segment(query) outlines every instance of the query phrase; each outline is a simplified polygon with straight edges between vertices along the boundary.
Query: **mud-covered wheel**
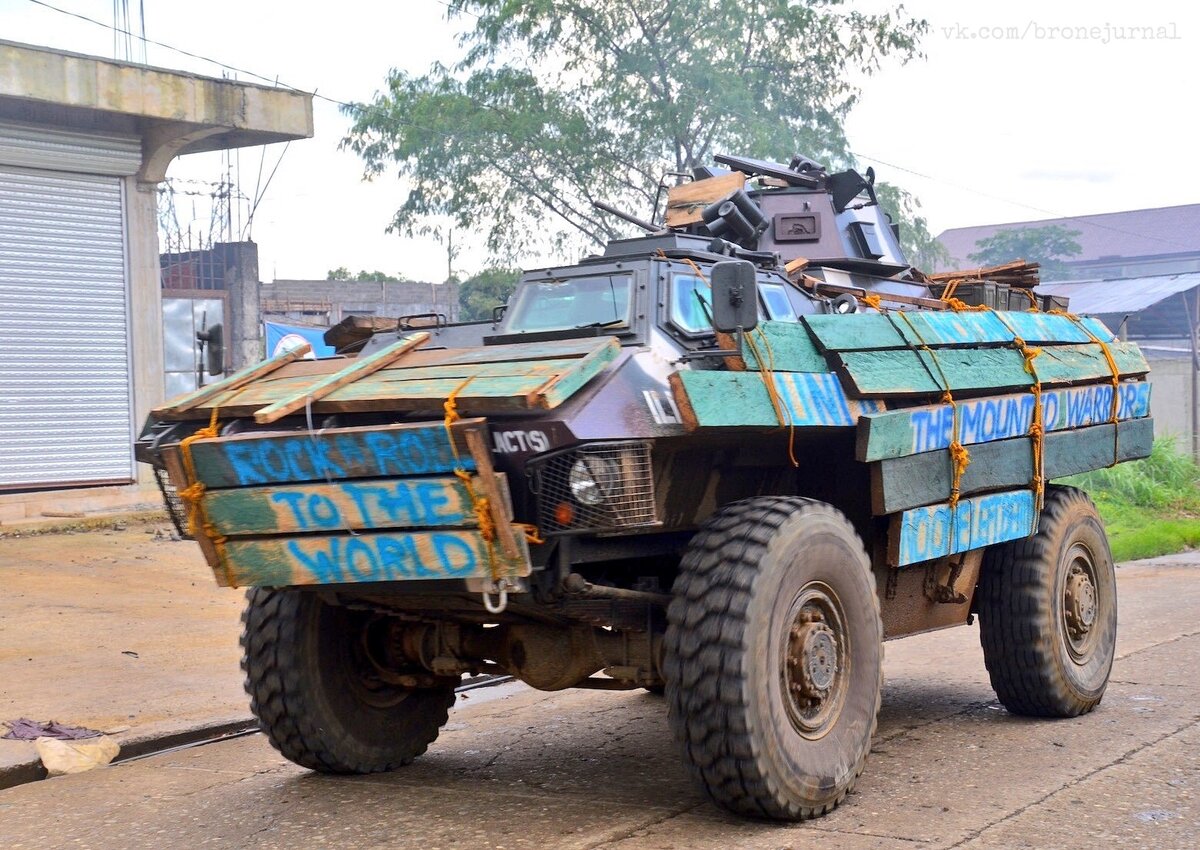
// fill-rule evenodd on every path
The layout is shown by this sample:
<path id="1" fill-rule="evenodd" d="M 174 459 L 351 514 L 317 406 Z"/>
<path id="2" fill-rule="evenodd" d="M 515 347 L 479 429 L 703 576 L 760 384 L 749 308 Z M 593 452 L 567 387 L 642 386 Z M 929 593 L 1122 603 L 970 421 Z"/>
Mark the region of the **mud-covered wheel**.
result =
<path id="1" fill-rule="evenodd" d="M 377 645 L 380 637 L 371 615 L 325 603 L 314 591 L 250 589 L 243 618 L 243 666 L 252 711 L 272 744 L 288 759 L 304 767 L 327 773 L 372 773 L 396 769 L 424 753 L 446 722 L 456 694 L 452 682 L 418 690 L 393 685 L 377 660 L 386 649 Z"/>
<path id="2" fill-rule="evenodd" d="M 1091 499 L 1082 491 L 1069 487 L 1048 487 L 1037 535 L 988 548 L 985 557 L 977 595 L 981 641 L 991 682 L 1000 702 L 1014 714 L 1047 717 L 1073 717 L 1093 710 L 1104 694 L 1114 657 L 1117 622 L 1117 604 L 1114 566 L 1103 524 Z"/>
<path id="3" fill-rule="evenodd" d="M 715 514 L 697 533 L 682 560 L 669 611 L 665 647 L 665 675 L 670 724 L 697 781 L 716 803 L 739 814 L 788 820 L 816 817 L 834 808 L 850 790 L 865 765 L 880 704 L 883 648 L 879 604 L 867 555 L 855 530 L 841 513 L 827 504 L 791 497 L 769 497 L 733 503 Z"/>

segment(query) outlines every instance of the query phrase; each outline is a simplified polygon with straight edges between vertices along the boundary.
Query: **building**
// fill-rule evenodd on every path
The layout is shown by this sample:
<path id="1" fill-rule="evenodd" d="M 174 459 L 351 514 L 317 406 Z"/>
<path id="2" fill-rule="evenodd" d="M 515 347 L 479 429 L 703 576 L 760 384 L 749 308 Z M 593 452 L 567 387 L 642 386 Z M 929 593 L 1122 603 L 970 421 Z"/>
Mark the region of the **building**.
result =
<path id="1" fill-rule="evenodd" d="M 1082 249 L 1079 255 L 1064 261 L 1073 279 L 1085 280 L 1148 277 L 1200 271 L 1200 203 L 1177 206 L 1136 210 L 1072 217 L 976 226 L 949 229 L 937 237 L 950 256 L 941 270 L 963 269 L 975 265 L 968 256 L 977 251 L 977 243 L 1003 230 L 1043 227 L 1054 224 L 1080 233 L 1076 240 Z"/>
<path id="2" fill-rule="evenodd" d="M 459 313 L 459 287 L 457 283 L 439 284 L 406 281 L 390 282 L 347 280 L 276 280 L 261 284 L 261 307 L 263 319 L 285 322 L 296 322 L 331 327 L 349 315 L 389 317 L 424 314 L 441 314 L 450 322 L 457 322 Z"/>
<path id="3" fill-rule="evenodd" d="M 163 321 L 157 237 L 156 189 L 176 155 L 312 137 L 311 95 L 0 41 L 0 522 L 18 521 L 50 512 L 83 511 L 147 500 L 138 485 L 152 479 L 135 465 L 130 445 L 146 413 L 164 397 Z"/>

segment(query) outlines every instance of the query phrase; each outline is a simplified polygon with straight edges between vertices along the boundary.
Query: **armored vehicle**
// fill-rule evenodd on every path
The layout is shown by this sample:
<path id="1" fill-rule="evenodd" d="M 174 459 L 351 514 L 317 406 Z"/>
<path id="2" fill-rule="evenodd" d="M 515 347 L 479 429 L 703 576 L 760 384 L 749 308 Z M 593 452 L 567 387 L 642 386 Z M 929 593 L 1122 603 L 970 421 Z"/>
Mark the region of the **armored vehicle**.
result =
<path id="1" fill-rule="evenodd" d="M 664 692 L 670 726 L 691 773 L 717 804 L 746 815 L 783 820 L 818 816 L 839 804 L 864 767 L 880 707 L 883 641 L 978 620 L 987 669 L 999 700 L 1013 713 L 1046 717 L 1080 716 L 1102 700 L 1113 658 L 1117 611 L 1113 565 L 1102 522 L 1086 493 L 1050 481 L 1150 453 L 1148 364 L 1135 346 L 1036 292 L 1036 268 L 1024 263 L 929 278 L 907 263 L 868 173 L 832 172 L 801 156 L 786 164 L 728 156 L 667 191 L 664 209 L 645 222 L 617 212 L 645 230 L 575 264 L 528 271 L 492 322 L 453 325 L 438 317 L 402 319 L 337 357 L 311 360 L 294 351 L 253 366 L 154 410 L 137 449 L 179 493 L 192 531 L 221 585 L 249 588 L 242 645 L 251 707 L 274 746 L 298 765 L 330 773 L 384 772 L 410 763 L 437 738 L 464 673 L 503 673 L 537 688 L 645 689 Z"/>

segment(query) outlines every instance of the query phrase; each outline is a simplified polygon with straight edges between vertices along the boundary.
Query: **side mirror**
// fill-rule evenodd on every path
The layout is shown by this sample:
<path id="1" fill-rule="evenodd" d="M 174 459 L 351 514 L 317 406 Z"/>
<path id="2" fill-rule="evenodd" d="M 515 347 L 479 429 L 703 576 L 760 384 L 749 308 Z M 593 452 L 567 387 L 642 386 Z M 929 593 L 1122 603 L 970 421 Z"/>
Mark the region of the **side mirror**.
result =
<path id="1" fill-rule="evenodd" d="M 197 333 L 197 338 L 203 345 L 207 372 L 212 375 L 223 375 L 225 370 L 224 361 L 223 328 L 221 323 L 215 323 L 206 330 Z"/>
<path id="2" fill-rule="evenodd" d="M 712 292 L 713 325 L 717 331 L 727 333 L 752 330 L 756 327 L 758 319 L 758 304 L 756 268 L 752 262 L 744 260 L 718 261 L 711 269 L 710 277 Z"/>

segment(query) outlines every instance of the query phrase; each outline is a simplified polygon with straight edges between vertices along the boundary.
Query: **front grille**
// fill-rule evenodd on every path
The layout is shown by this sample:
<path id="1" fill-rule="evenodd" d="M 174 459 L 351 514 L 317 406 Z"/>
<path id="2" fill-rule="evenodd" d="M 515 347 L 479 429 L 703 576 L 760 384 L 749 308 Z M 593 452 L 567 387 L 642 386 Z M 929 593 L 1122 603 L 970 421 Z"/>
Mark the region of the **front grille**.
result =
<path id="1" fill-rule="evenodd" d="M 532 485 L 538 498 L 538 530 L 549 534 L 573 531 L 622 529 L 657 524 L 657 519 L 649 443 L 640 440 L 588 444 L 556 454 L 535 462 L 531 467 Z M 576 488 L 572 488 L 572 469 L 578 466 Z M 595 487 L 579 487 L 588 481 L 595 482 Z"/>

